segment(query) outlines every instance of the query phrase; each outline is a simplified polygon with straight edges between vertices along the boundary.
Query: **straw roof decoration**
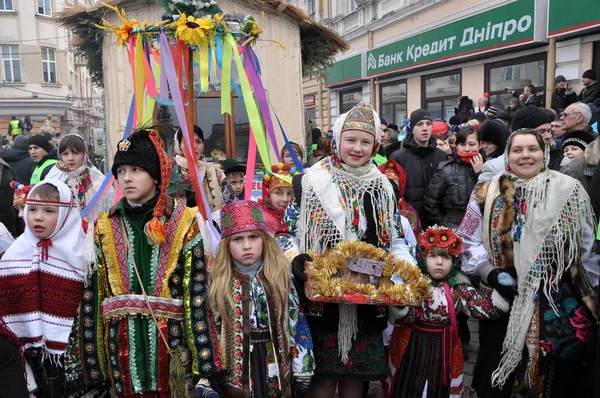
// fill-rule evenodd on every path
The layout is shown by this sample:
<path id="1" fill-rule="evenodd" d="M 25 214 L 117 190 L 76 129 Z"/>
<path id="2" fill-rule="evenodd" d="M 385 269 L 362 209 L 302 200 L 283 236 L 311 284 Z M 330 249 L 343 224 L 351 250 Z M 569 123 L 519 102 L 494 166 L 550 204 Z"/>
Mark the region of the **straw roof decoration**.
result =
<path id="1" fill-rule="evenodd" d="M 334 63 L 336 54 L 349 49 L 348 43 L 334 31 L 323 24 L 315 21 L 304 13 L 301 9 L 280 0 L 233 0 L 249 7 L 270 14 L 290 19 L 298 24 L 300 31 L 301 44 L 302 66 L 304 76 L 313 76 L 322 74 L 326 68 Z M 110 10 L 101 3 L 97 3 L 91 6 L 81 4 L 76 0 L 66 1 L 66 6 L 58 15 L 58 22 L 73 31 L 74 38 L 71 44 L 76 48 L 76 53 L 85 58 L 94 83 L 99 86 L 103 85 L 102 49 L 104 32 L 101 28 L 103 16 Z M 104 2 L 110 6 L 126 6 L 129 0 L 107 0 Z M 214 0 L 210 0 L 204 13 L 217 12 L 218 8 Z M 177 14 L 181 5 L 185 6 L 185 1 L 177 5 L 176 9 L 167 11 L 167 13 Z M 156 0 L 157 4 L 164 6 L 171 0 Z M 190 16 L 191 10 L 185 9 L 188 13 Z"/>

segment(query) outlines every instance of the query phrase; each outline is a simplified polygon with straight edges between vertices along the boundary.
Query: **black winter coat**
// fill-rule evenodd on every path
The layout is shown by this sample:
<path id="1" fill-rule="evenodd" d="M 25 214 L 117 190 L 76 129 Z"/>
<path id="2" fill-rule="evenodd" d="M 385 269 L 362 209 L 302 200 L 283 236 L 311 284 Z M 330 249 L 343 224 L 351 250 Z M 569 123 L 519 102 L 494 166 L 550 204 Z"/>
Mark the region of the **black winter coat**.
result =
<path id="1" fill-rule="evenodd" d="M 29 185 L 32 174 L 36 167 L 36 163 L 32 159 L 27 150 L 14 148 L 9 148 L 2 153 L 2 158 L 14 171 L 16 173 L 17 181 L 22 184 Z"/>
<path id="2" fill-rule="evenodd" d="M 579 101 L 584 102 L 582 103 L 590 104 L 600 97 L 600 88 L 598 82 L 596 82 L 591 85 L 582 89 L 578 97 Z"/>
<path id="3" fill-rule="evenodd" d="M 466 163 L 454 153 L 454 159 L 440 164 L 436 172 L 425 191 L 424 203 L 424 207 L 432 223 L 451 228 L 458 228 L 463 218 L 474 187 L 478 180 L 480 173 L 475 173 L 471 165 Z"/>
<path id="4" fill-rule="evenodd" d="M 406 186 L 404 198 L 416 211 L 424 229 L 432 225 L 426 212 L 424 206 L 424 193 L 440 163 L 449 160 L 446 153 L 437 148 L 435 138 L 431 137 L 427 147 L 421 147 L 415 141 L 412 132 L 404 139 L 402 148 L 392 153 L 388 158 L 395 161 L 404 169 L 406 176 Z"/>
<path id="5" fill-rule="evenodd" d="M 552 96 L 551 108 L 555 110 L 557 114 L 562 113 L 569 105 L 578 101 L 578 97 L 576 93 L 572 91 L 567 92 L 566 89 L 556 89 Z"/>

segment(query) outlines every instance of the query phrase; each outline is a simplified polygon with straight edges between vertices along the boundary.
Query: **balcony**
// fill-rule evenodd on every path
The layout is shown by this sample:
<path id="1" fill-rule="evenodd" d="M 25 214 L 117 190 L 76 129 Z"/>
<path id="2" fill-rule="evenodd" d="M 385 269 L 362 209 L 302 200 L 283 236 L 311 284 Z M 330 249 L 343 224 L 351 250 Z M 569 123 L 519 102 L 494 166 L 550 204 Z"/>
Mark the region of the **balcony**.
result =
<path id="1" fill-rule="evenodd" d="M 374 1 L 365 1 L 364 3 L 360 4 L 356 10 L 349 14 L 339 19 L 335 19 L 330 22 L 330 27 L 343 37 L 371 23 L 376 17 L 376 7 Z M 356 4 L 360 3 L 360 0 L 356 0 Z"/>

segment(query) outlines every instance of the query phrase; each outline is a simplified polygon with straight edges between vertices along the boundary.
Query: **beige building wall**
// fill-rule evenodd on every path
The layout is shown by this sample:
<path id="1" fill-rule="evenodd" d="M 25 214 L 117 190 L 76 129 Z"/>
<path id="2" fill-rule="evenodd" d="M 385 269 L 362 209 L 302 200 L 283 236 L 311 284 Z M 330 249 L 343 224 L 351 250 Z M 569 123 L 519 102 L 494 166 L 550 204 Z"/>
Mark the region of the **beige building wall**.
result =
<path id="1" fill-rule="evenodd" d="M 268 40 L 260 40 L 254 47 L 261 64 L 263 82 L 271 103 L 277 113 L 290 140 L 303 142 L 304 137 L 302 79 L 300 36 L 298 25 L 289 19 L 266 13 L 264 21 L 260 21 L 261 10 L 254 10 L 230 0 L 223 0 L 218 3 L 224 13 L 247 15 L 253 15 L 265 30 L 261 37 L 280 40 L 285 46 L 285 50 Z M 105 37 L 103 49 L 106 105 L 106 119 L 108 135 L 107 145 L 110 159 L 114 154 L 117 142 L 121 139 L 126 123 L 133 90 L 131 74 L 126 48 L 116 46 L 116 36 L 108 33 Z M 151 22 L 160 21 L 165 10 L 158 4 L 148 5 L 147 1 L 137 0 L 128 3 L 125 7 L 128 18 Z M 112 24 L 119 24 L 117 16 L 111 12 L 106 15 L 106 20 Z M 279 149 L 283 144 L 283 136 L 276 132 Z M 278 132 L 278 126 L 273 112 L 274 130 Z M 172 114 L 173 120 L 176 120 L 176 115 Z M 273 152 L 271 158 L 276 159 Z"/>

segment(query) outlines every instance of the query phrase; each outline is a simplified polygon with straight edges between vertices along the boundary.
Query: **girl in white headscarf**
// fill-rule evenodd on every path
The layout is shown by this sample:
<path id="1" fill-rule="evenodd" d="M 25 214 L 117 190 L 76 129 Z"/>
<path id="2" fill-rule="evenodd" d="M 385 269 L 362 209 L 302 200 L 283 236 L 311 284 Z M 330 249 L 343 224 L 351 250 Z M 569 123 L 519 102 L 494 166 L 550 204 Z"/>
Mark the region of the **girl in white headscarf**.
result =
<path id="1" fill-rule="evenodd" d="M 340 116 L 335 123 L 333 141 L 334 155 L 326 157 L 307 170 L 303 178 L 293 178 L 295 195 L 299 215 L 291 224 L 292 237 L 287 254 L 291 258 L 293 253 L 320 253 L 342 241 L 363 241 L 393 253 L 399 258 L 415 263 L 404 240 L 392 184 L 377 168 L 372 160 L 378 149 L 381 131 L 379 117 L 369 104 L 361 103 L 347 113 Z M 385 306 L 323 303 L 305 301 L 304 307 L 313 337 L 316 368 L 308 396 L 318 398 L 329 398 L 334 396 L 337 386 L 340 398 L 357 397 L 362 398 L 365 381 L 383 380 L 386 376 L 386 362 L 382 333 L 387 327 L 387 315 Z M 297 288 L 304 297 L 304 262 L 311 259 L 307 254 L 300 254 L 295 257 L 292 263 Z"/>
<path id="2" fill-rule="evenodd" d="M 30 191 L 25 208 L 25 231 L 6 252 L 0 262 L 0 313 L 7 325 L 18 338 L 25 351 L 25 356 L 33 371 L 33 375 L 43 397 L 63 397 L 68 395 L 65 390 L 65 371 L 63 360 L 72 325 L 77 312 L 84 285 L 84 245 L 85 237 L 79 210 L 68 186 L 59 180 L 43 180 Z"/>

